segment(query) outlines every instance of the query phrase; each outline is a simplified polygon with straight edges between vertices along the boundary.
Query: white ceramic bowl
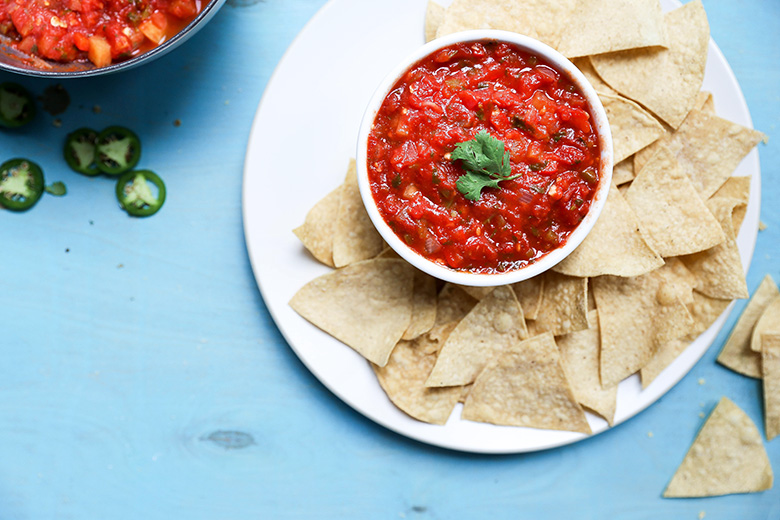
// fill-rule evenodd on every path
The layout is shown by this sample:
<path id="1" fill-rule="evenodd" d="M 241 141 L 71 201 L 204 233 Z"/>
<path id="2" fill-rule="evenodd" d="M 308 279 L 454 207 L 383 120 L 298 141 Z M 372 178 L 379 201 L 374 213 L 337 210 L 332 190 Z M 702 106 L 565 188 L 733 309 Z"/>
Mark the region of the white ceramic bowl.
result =
<path id="1" fill-rule="evenodd" d="M 537 40 L 512 32 L 492 30 L 475 30 L 452 34 L 432 41 L 421 47 L 396 66 L 384 79 L 372 97 L 364 114 L 359 132 L 356 156 L 358 182 L 364 205 L 374 225 L 388 245 L 413 266 L 439 279 L 467 286 L 495 286 L 518 282 L 535 276 L 549 269 L 564 259 L 582 242 L 597 220 L 606 201 L 611 181 L 613 165 L 612 140 L 606 113 L 594 89 L 585 77 L 569 60 L 549 46 Z M 400 77 L 415 64 L 434 52 L 457 43 L 483 41 L 486 40 L 502 41 L 513 44 L 522 50 L 536 55 L 567 76 L 579 89 L 586 99 L 593 117 L 600 144 L 600 182 L 587 215 L 561 246 L 549 252 L 534 262 L 515 270 L 492 274 L 476 273 L 454 270 L 427 259 L 412 249 L 396 235 L 380 214 L 371 191 L 368 175 L 367 158 L 368 137 L 372 129 L 376 115 L 387 95 Z"/>

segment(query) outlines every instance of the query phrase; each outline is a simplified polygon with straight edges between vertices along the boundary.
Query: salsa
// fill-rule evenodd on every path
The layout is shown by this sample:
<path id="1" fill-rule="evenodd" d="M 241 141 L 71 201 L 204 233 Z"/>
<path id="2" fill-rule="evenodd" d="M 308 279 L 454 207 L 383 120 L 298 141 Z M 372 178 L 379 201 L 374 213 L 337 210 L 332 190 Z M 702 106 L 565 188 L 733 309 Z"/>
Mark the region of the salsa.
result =
<path id="1" fill-rule="evenodd" d="M 600 153 L 599 142 L 586 99 L 569 78 L 539 58 L 508 43 L 493 41 L 459 43 L 439 50 L 416 63 L 395 83 L 378 111 L 368 139 L 367 166 L 371 190 L 381 216 L 401 239 L 422 256 L 454 270 L 482 273 L 497 273 L 521 268 L 562 245 L 588 212 L 600 179 Z M 471 200 L 458 190 L 458 180 L 467 174 L 462 160 L 452 158 L 457 146 L 485 133 L 503 142 L 510 166 L 496 187 L 484 187 L 476 200 Z"/>
<path id="2" fill-rule="evenodd" d="M 195 17 L 201 10 L 201 0 L 0 0 L 0 34 L 8 38 L 14 47 L 23 52 L 43 58 L 60 62 L 90 61 L 99 68 L 123 60 L 155 47 L 174 35 Z"/>

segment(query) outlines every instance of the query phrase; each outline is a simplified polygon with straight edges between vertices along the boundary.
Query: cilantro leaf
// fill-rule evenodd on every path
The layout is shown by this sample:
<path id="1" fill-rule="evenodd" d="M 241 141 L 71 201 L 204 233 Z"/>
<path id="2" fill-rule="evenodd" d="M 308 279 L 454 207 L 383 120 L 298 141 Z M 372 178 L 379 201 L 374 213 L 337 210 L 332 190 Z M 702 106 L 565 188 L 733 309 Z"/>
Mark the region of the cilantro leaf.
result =
<path id="1" fill-rule="evenodd" d="M 504 143 L 498 139 L 488 134 L 485 130 L 481 130 L 470 140 L 458 143 L 450 155 L 453 161 L 460 160 L 463 168 L 467 171 L 456 183 L 457 188 L 468 200 L 479 200 L 483 187 L 490 187 L 499 188 L 498 183 L 503 180 L 512 180 L 520 175 L 511 176 L 510 153 L 505 148 Z"/>
<path id="2" fill-rule="evenodd" d="M 498 183 L 503 179 L 492 178 L 482 174 L 470 172 L 458 178 L 456 185 L 457 189 L 464 195 L 466 199 L 475 201 L 480 199 L 481 194 L 481 190 L 486 187 L 499 188 Z"/>

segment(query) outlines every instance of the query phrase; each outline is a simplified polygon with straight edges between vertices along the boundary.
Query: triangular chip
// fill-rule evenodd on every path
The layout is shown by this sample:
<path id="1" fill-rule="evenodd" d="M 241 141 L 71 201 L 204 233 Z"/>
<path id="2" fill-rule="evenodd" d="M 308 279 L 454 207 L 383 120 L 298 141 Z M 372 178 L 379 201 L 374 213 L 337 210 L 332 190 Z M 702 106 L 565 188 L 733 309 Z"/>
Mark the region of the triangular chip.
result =
<path id="1" fill-rule="evenodd" d="M 499 29 L 523 34 L 539 40 L 553 47 L 557 46 L 568 19 L 574 9 L 575 0 L 559 0 L 555 2 L 544 0 L 528 0 L 521 2 L 514 0 L 454 0 L 445 13 L 444 19 L 437 32 L 437 37 L 457 32 L 474 29 Z"/>
<path id="2" fill-rule="evenodd" d="M 743 310 L 717 359 L 719 363 L 741 374 L 755 378 L 761 378 L 761 363 L 760 352 L 754 352 L 751 348 L 751 336 L 755 325 L 771 301 L 780 295 L 780 291 L 770 275 L 766 275 Z"/>
<path id="3" fill-rule="evenodd" d="M 651 115 L 634 102 L 623 97 L 600 93 L 599 97 L 606 112 L 613 138 L 613 153 L 615 163 L 619 163 L 643 148 L 649 145 L 665 134 L 665 128 Z"/>
<path id="4" fill-rule="evenodd" d="M 542 299 L 535 321 L 536 329 L 542 331 L 548 331 L 557 336 L 589 328 L 588 315 L 588 280 L 584 278 L 573 277 L 549 271 L 543 274 L 544 282 Z"/>
<path id="5" fill-rule="evenodd" d="M 393 348 L 409 325 L 411 315 L 414 268 L 402 260 L 384 259 L 375 259 L 357 263 L 321 276 L 308 283 L 297 292 L 290 301 L 290 306 L 304 318 L 349 346 L 373 363 L 381 366 L 385 365 Z"/>
<path id="6" fill-rule="evenodd" d="M 736 177 L 730 177 L 718 190 L 711 198 L 724 197 L 733 198 L 739 200 L 742 204 L 736 206 L 732 214 L 734 234 L 738 235 L 747 212 L 747 205 L 749 201 L 750 194 L 751 176 L 738 176 Z"/>
<path id="7" fill-rule="evenodd" d="M 462 393 L 462 387 L 427 388 L 424 384 L 435 362 L 437 353 L 443 340 L 432 339 L 427 333 L 412 341 L 401 341 L 395 346 L 387 364 L 383 367 L 372 364 L 380 384 L 392 402 L 404 412 L 418 420 L 434 424 L 445 424 Z M 447 332 L 438 335 L 446 337 Z"/>
<path id="8" fill-rule="evenodd" d="M 758 429 L 748 416 L 730 400 L 723 397 L 704 424 L 664 493 L 664 497 L 700 497 L 763 491 L 772 487 L 773 480 L 772 469 Z"/>
<path id="9" fill-rule="evenodd" d="M 780 333 L 780 296 L 776 296 L 769 303 L 764 310 L 753 328 L 751 339 L 751 349 L 755 352 L 761 352 L 761 335 L 765 333 Z"/>
<path id="10" fill-rule="evenodd" d="M 658 151 L 636 176 L 626 194 L 626 199 L 636 214 L 648 244 L 663 257 L 684 255 L 706 250 L 725 241 L 725 236 L 721 226 L 698 195 L 688 177 L 682 172 L 674 155 L 666 148 L 662 146 Z"/>
<path id="11" fill-rule="evenodd" d="M 632 158 L 630 157 L 616 164 L 613 169 L 612 181 L 617 186 L 627 183 L 633 180 L 635 176 L 635 172 Z"/>
<path id="12" fill-rule="evenodd" d="M 762 367 L 765 425 L 767 440 L 771 440 L 780 434 L 780 333 L 766 333 L 762 335 Z"/>
<path id="13" fill-rule="evenodd" d="M 618 92 L 613 89 L 603 81 L 596 71 L 588 57 L 572 58 L 572 63 L 580 70 L 594 89 L 599 93 L 604 93 L 617 96 Z"/>
<path id="14" fill-rule="evenodd" d="M 594 278 L 592 284 L 597 306 L 601 336 L 601 381 L 604 386 L 614 385 L 642 368 L 662 345 L 687 334 L 693 325 L 693 319 L 675 291 L 668 288 L 669 282 L 666 276 L 659 270 L 638 277 L 624 278 L 609 276 Z"/>
<path id="15" fill-rule="evenodd" d="M 597 72 L 613 89 L 643 105 L 671 126 L 677 128 L 694 105 L 703 80 L 709 40 L 709 27 L 704 9 L 700 1 L 696 0 L 663 15 L 667 39 L 667 48 L 636 49 L 592 56 L 591 60 Z"/>
<path id="16" fill-rule="evenodd" d="M 445 12 L 445 8 L 436 2 L 429 0 L 427 4 L 425 16 L 425 41 L 428 42 L 435 39 L 437 31 L 443 21 Z"/>
<path id="17" fill-rule="evenodd" d="M 503 351 L 528 336 L 522 311 L 513 291 L 507 286 L 499 286 L 475 306 L 458 324 L 442 347 L 435 365 L 426 383 L 428 387 L 457 386 L 471 383 L 488 363 Z"/>
<path id="18" fill-rule="evenodd" d="M 610 387 L 602 387 L 599 374 L 600 333 L 598 326 L 597 310 L 589 312 L 589 321 L 592 325 L 589 329 L 578 331 L 556 338 L 565 371 L 575 397 L 580 404 L 599 414 L 606 419 L 609 425 L 613 425 L 617 395 L 617 384 Z"/>
<path id="19" fill-rule="evenodd" d="M 334 267 L 333 258 L 333 239 L 335 224 L 337 218 L 342 188 L 341 185 L 319 201 L 310 209 L 305 218 L 304 224 L 293 230 L 294 234 L 300 239 L 306 249 L 318 260 L 328 266 Z"/>
<path id="20" fill-rule="evenodd" d="M 411 340 L 431 330 L 435 323 L 437 306 L 437 302 L 436 279 L 420 271 L 415 269 L 414 274 L 412 308 L 412 314 L 410 323 L 407 329 L 404 333 L 402 339 L 407 340 Z"/>
<path id="21" fill-rule="evenodd" d="M 640 369 L 640 377 L 642 388 L 646 388 L 691 344 L 687 339 L 675 339 L 660 346 L 648 363 Z"/>
<path id="22" fill-rule="evenodd" d="M 544 276 L 538 276 L 516 283 L 511 286 L 523 310 L 526 320 L 535 320 L 542 302 L 544 282 Z"/>
<path id="23" fill-rule="evenodd" d="M 566 377 L 559 352 L 552 335 L 546 333 L 513 345 L 491 362 L 476 380 L 465 402 L 462 413 L 462 419 L 496 424 L 582 432 L 589 434 L 591 430 L 583 410 L 576 400 Z"/>
<path id="24" fill-rule="evenodd" d="M 697 291 L 693 291 L 693 302 L 686 305 L 693 319 L 694 324 L 687 337 L 689 340 L 693 340 L 710 327 L 719 316 L 724 312 L 731 302 L 731 300 L 720 299 L 707 296 Z"/>
<path id="25" fill-rule="evenodd" d="M 635 276 L 649 272 L 663 265 L 663 260 L 647 243 L 641 234 L 635 214 L 616 187 L 611 185 L 606 203 L 598 220 L 583 242 L 565 259 L 554 267 L 554 271 L 573 276 L 592 277 L 606 274 L 620 276 Z"/>
<path id="26" fill-rule="evenodd" d="M 570 58 L 652 46 L 664 46 L 665 41 L 663 15 L 658 0 L 580 0 L 570 18 L 568 29 L 564 31 L 558 49 L 561 53 Z"/>
<path id="27" fill-rule="evenodd" d="M 707 206 L 715 217 L 720 223 L 726 239 L 723 243 L 704 251 L 680 257 L 686 266 L 697 277 L 697 284 L 696 289 L 710 297 L 723 299 L 748 298 L 748 293 L 740 256 L 733 229 L 732 215 L 734 208 L 742 204 L 737 199 L 725 198 L 712 198 L 707 202 Z"/>
<path id="28" fill-rule="evenodd" d="M 474 307 L 479 302 L 469 295 L 458 286 L 450 283 L 446 283 L 439 292 L 437 300 L 437 310 L 435 322 L 436 327 L 458 322 L 464 318 Z"/>
<path id="29" fill-rule="evenodd" d="M 468 294 L 477 300 L 481 300 L 493 291 L 494 287 L 490 286 L 482 287 L 467 286 L 463 285 L 457 285 Z"/>
<path id="30" fill-rule="evenodd" d="M 711 196 L 729 179 L 740 162 L 764 137 L 762 133 L 722 118 L 705 110 L 693 110 L 676 131 L 665 136 L 652 145 L 636 154 L 633 165 L 637 171 L 643 167 L 645 162 L 655 153 L 657 147 L 662 143 L 667 146 L 677 158 L 683 171 L 688 175 L 700 196 L 705 200 Z"/>
<path id="31" fill-rule="evenodd" d="M 333 244 L 333 262 L 337 268 L 374 257 L 384 250 L 384 242 L 374 227 L 364 207 L 358 187 L 355 160 L 351 159 L 344 184 L 342 188 L 338 214 L 334 229 Z"/>

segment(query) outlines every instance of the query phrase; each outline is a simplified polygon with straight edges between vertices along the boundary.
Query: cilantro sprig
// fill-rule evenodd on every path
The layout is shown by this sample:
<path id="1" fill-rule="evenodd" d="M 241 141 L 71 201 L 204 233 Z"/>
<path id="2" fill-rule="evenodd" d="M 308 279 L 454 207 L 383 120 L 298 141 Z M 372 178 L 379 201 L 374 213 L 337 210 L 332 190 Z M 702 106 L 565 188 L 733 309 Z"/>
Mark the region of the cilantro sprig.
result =
<path id="1" fill-rule="evenodd" d="M 474 201 L 479 200 L 483 188 L 488 187 L 498 188 L 501 181 L 517 178 L 520 174 L 511 176 L 510 153 L 505 148 L 504 143 L 498 139 L 488 134 L 485 130 L 481 130 L 470 140 L 457 144 L 450 156 L 453 161 L 459 160 L 466 173 L 459 178 L 456 184 L 457 189 L 464 195 L 466 199 Z"/>

